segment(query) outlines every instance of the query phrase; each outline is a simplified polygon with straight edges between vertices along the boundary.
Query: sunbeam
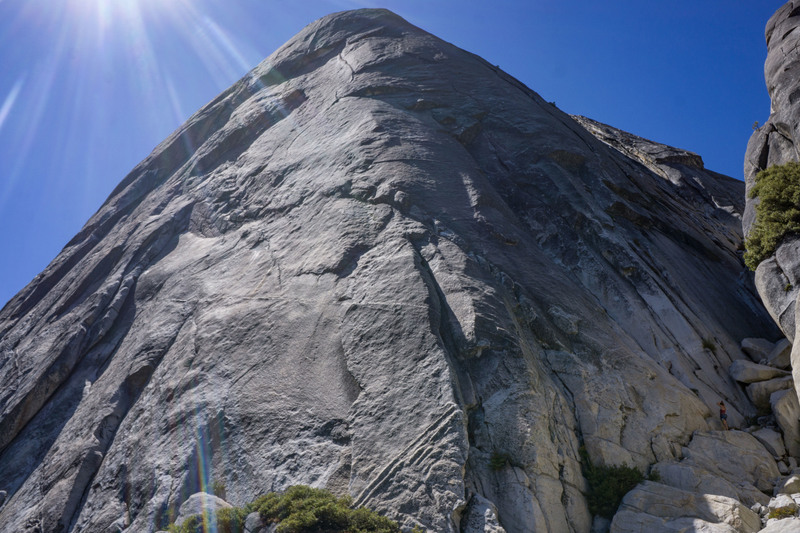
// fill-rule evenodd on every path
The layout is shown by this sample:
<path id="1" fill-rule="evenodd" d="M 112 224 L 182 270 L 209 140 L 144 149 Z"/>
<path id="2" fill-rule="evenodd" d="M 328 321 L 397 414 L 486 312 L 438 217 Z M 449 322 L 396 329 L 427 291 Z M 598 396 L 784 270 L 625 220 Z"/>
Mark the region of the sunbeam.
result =
<path id="1" fill-rule="evenodd" d="M 5 122 L 11 111 L 24 83 L 24 77 L 19 79 L 18 79 L 5 99 L 2 106 L 0 109 L 0 130 L 2 129 Z"/>

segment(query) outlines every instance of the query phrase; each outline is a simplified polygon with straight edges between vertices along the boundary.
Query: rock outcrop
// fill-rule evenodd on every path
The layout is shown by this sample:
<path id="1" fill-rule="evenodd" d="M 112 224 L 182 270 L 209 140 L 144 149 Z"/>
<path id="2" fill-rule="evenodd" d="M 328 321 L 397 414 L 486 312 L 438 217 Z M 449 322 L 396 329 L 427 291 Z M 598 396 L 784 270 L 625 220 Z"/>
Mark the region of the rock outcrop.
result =
<path id="1" fill-rule="evenodd" d="M 788 1 L 768 21 L 765 34 L 768 51 L 765 67 L 765 79 L 771 102 L 770 118 L 753 133 L 747 147 L 744 168 L 744 173 L 748 192 L 753 186 L 758 172 L 772 166 L 800 160 L 800 109 L 796 104 L 800 96 L 800 2 Z M 790 235 L 781 242 L 773 255 L 758 265 L 755 277 L 757 289 L 766 307 L 789 340 L 793 342 L 797 335 L 796 309 L 800 295 L 798 280 L 800 273 L 800 236 Z M 755 220 L 755 206 L 759 199 L 748 199 L 743 220 L 744 233 L 748 234 Z M 795 383 L 800 385 L 800 346 L 795 342 L 791 355 Z"/>
<path id="2" fill-rule="evenodd" d="M 704 495 L 650 482 L 645 482 L 627 494 L 612 524 L 612 531 L 616 533 L 637 533 L 643 531 L 666 532 L 706 531 L 716 533 L 753 533 L 761 530 L 761 522 L 758 515 L 734 499 L 714 494 Z"/>
<path id="3" fill-rule="evenodd" d="M 584 446 L 593 462 L 647 468 L 654 463 L 683 464 L 704 472 L 702 439 L 725 438 L 725 446 L 745 446 L 733 436 L 714 437 L 719 422 L 711 408 L 722 398 L 735 428 L 757 412 L 744 390 L 727 372 L 733 362 L 746 358 L 739 345 L 744 337 L 776 339 L 781 335 L 756 295 L 740 259 L 744 184 L 705 169 L 699 156 L 645 140 L 581 117 L 570 117 L 501 70 L 381 10 L 361 10 L 327 16 L 308 27 L 195 115 L 131 172 L 57 258 L 0 312 L 0 488 L 7 496 L 0 509 L 0 531 L 156 531 L 173 520 L 188 497 L 222 483 L 228 504 L 241 505 L 261 493 L 300 483 L 324 487 L 398 519 L 407 530 L 416 525 L 438 532 L 589 531 L 592 523 L 578 448 Z M 745 531 L 753 517 L 733 498 L 677 489 L 709 507 L 691 518 Z M 764 457 L 746 475 L 772 477 L 776 462 L 757 439 L 747 436 L 745 458 Z M 628 509 L 648 500 L 637 493 L 625 500 Z M 736 497 L 751 493 L 749 487 L 735 487 Z"/>

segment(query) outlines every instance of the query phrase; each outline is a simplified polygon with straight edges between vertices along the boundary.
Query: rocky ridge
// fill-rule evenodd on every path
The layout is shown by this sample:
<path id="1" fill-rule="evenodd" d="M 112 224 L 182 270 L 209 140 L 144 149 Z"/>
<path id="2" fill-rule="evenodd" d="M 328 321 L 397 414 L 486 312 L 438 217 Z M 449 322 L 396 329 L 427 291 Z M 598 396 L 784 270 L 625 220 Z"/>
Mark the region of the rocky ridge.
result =
<path id="1" fill-rule="evenodd" d="M 701 516 L 655 517 L 662 522 L 700 520 L 716 531 L 748 531 L 755 523 L 751 509 L 782 476 L 773 455 L 758 438 L 743 431 L 721 432 L 712 406 L 724 398 L 734 428 L 759 413 L 750 396 L 727 370 L 747 357 L 739 345 L 743 337 L 776 340 L 781 335 L 760 303 L 740 261 L 743 184 L 703 168 L 700 158 L 561 111 L 493 65 L 436 38 L 385 10 L 360 10 L 328 16 L 312 24 L 191 118 L 130 173 L 49 267 L 0 310 L 0 531 L 155 531 L 174 519 L 191 496 L 222 482 L 228 502 L 239 505 L 262 493 L 301 483 L 324 487 L 397 518 L 407 530 L 417 524 L 431 531 L 589 531 L 596 520 L 589 513 L 579 450 L 583 445 L 594 462 L 655 468 L 673 483 L 645 484 L 628 495 L 611 531 L 651 520 L 635 510 L 666 491 L 683 501 L 714 502 Z M 724 450 L 737 472 L 715 471 L 713 450 Z M 499 470 L 489 466 L 495 453 L 509 457 Z"/>

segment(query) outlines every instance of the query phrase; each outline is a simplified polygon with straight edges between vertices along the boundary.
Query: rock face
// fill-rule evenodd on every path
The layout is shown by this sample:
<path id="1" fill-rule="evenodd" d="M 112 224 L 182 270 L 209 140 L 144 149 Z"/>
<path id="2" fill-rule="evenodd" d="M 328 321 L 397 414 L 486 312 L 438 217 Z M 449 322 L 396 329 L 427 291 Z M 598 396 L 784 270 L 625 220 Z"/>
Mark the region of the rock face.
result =
<path id="1" fill-rule="evenodd" d="M 733 379 L 741 383 L 747 384 L 766 381 L 775 378 L 783 377 L 789 375 L 789 373 L 768 365 L 762 365 L 745 360 L 736 360 L 729 368 L 729 373 Z"/>
<path id="2" fill-rule="evenodd" d="M 0 311 L 0 489 L 8 495 L 0 510 L 0 531 L 156 531 L 173 520 L 188 497 L 222 483 L 229 503 L 241 505 L 261 493 L 301 483 L 330 488 L 402 522 L 435 531 L 589 531 L 591 526 L 578 450 L 583 444 L 594 462 L 637 466 L 680 460 L 693 432 L 718 427 L 710 407 L 724 398 L 734 428 L 756 412 L 744 391 L 728 374 L 743 337 L 777 339 L 779 332 L 759 302 L 740 260 L 744 184 L 704 169 L 700 158 L 580 117 L 571 118 L 495 67 L 418 29 L 383 9 L 334 14 L 312 24 L 194 116 L 130 173 L 50 266 Z M 753 517 L 721 496 L 689 495 L 687 501 L 709 501 L 709 511 L 696 518 L 744 532 Z M 507 457 L 499 469 L 492 457 Z"/>
<path id="3" fill-rule="evenodd" d="M 629 493 L 624 499 L 619 511 L 615 516 L 611 528 L 612 533 L 637 533 L 642 531 L 667 532 L 704 531 L 719 533 L 753 533 L 760 530 L 761 523 L 758 515 L 735 500 L 721 495 L 703 495 L 651 482 L 645 482 Z"/>
<path id="4" fill-rule="evenodd" d="M 748 191 L 753 187 L 758 171 L 772 166 L 800 160 L 800 109 L 796 104 L 800 96 L 800 2 L 790 1 L 781 7 L 768 21 L 765 33 L 768 51 L 765 67 L 765 78 L 771 101 L 771 110 L 769 120 L 754 132 L 748 144 L 744 166 L 745 179 Z M 796 309 L 800 295 L 800 237 L 788 236 L 778 247 L 774 255 L 764 261 L 757 267 L 755 280 L 760 295 L 766 307 L 789 340 L 794 341 L 797 335 Z M 744 231 L 747 236 L 755 218 L 755 207 L 757 200 L 748 199 L 743 220 Z M 796 342 L 791 355 L 795 383 L 800 385 L 800 348 Z"/>

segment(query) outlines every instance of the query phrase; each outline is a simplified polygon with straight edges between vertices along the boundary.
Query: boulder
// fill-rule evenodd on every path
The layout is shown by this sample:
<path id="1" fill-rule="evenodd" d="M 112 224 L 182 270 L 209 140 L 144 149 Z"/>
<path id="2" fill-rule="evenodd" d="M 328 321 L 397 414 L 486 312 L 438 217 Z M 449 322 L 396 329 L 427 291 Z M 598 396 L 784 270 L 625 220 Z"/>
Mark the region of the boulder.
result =
<path id="1" fill-rule="evenodd" d="M 772 498 L 768 504 L 768 507 L 770 510 L 787 508 L 795 511 L 799 508 L 797 504 L 790 495 L 786 494 L 779 494 Z"/>
<path id="2" fill-rule="evenodd" d="M 791 495 L 795 494 L 800 493 L 800 475 L 794 474 L 787 477 L 783 482 L 776 486 L 776 493 L 779 494 Z"/>
<path id="3" fill-rule="evenodd" d="M 193 515 L 209 513 L 213 516 L 218 510 L 232 507 L 229 503 L 214 495 L 203 492 L 199 492 L 191 495 L 186 501 L 182 503 L 175 521 L 175 525 L 181 526 L 186 519 Z"/>
<path id="4" fill-rule="evenodd" d="M 684 460 L 689 464 L 696 465 L 718 474 L 732 483 L 736 484 L 744 482 L 752 484 L 761 491 L 771 491 L 775 481 L 780 475 L 776 462 L 771 453 L 754 437 L 746 432 L 735 431 L 726 431 L 696 432 L 688 446 L 683 448 Z"/>
<path id="5" fill-rule="evenodd" d="M 749 533 L 757 532 L 762 526 L 758 515 L 735 499 L 724 496 L 708 494 L 700 494 L 653 482 L 647 481 L 640 484 L 626 495 L 612 521 L 611 533 L 639 533 L 643 531 L 673 532 L 686 531 L 703 531 Z"/>
<path id="6" fill-rule="evenodd" d="M 752 435 L 758 439 L 773 456 L 779 458 L 786 455 L 786 451 L 781 434 L 769 428 L 762 428 L 753 432 Z"/>
<path id="7" fill-rule="evenodd" d="M 497 516 L 497 510 L 493 504 L 478 494 L 474 494 L 470 501 L 466 512 L 461 521 L 461 528 L 462 533 L 505 533 L 506 531 L 499 523 Z"/>
<path id="8" fill-rule="evenodd" d="M 792 376 L 784 376 L 764 381 L 751 383 L 746 386 L 746 391 L 748 396 L 756 407 L 763 412 L 770 409 L 770 398 L 773 393 L 780 390 L 793 389 L 794 385 L 794 381 Z"/>
<path id="9" fill-rule="evenodd" d="M 769 354 L 773 351 L 775 344 L 765 339 L 759 338 L 744 338 L 741 343 L 741 347 L 743 352 L 748 355 L 753 362 L 759 363 L 768 358 Z"/>
<path id="10" fill-rule="evenodd" d="M 800 529 L 800 518 L 795 517 L 781 520 L 768 520 L 766 526 L 758 532 L 760 533 L 797 533 Z"/>
<path id="11" fill-rule="evenodd" d="M 777 422 L 783 433 L 784 443 L 789 454 L 794 457 L 800 457 L 800 425 L 798 421 L 800 420 L 800 404 L 794 389 L 777 391 L 771 395 L 771 407 Z"/>
<path id="12" fill-rule="evenodd" d="M 760 516 L 765 514 L 768 512 L 768 508 L 765 505 L 758 503 L 751 505 L 750 509 L 754 512 L 760 515 Z"/>
<path id="13" fill-rule="evenodd" d="M 680 462 L 661 462 L 653 466 L 653 470 L 660 476 L 660 482 L 669 486 L 692 492 L 726 496 L 740 501 L 746 505 L 750 506 L 768 504 L 769 497 L 749 482 L 732 480 L 721 475 L 717 472 L 713 472 L 700 466 L 694 465 L 687 461 Z"/>
<path id="14" fill-rule="evenodd" d="M 741 359 L 733 362 L 729 368 L 729 374 L 735 380 L 741 383 L 751 383 L 764 381 L 779 377 L 790 375 L 790 373 L 780 369 Z"/>
<path id="15" fill-rule="evenodd" d="M 244 533 L 266 533 L 268 528 L 262 519 L 260 513 L 256 512 L 251 512 L 253 513 L 248 514 L 245 520 L 244 529 Z"/>
<path id="16" fill-rule="evenodd" d="M 793 343 L 795 336 L 795 312 L 797 291 L 794 284 L 787 283 L 787 277 L 797 278 L 800 274 L 800 264 L 779 263 L 777 257 L 773 256 L 761 262 L 755 271 L 754 280 L 758 293 L 762 298 L 765 306 L 775 322 L 781 329 L 782 334 Z M 791 249 L 795 250 L 800 243 L 800 239 L 789 237 L 786 241 L 792 241 Z M 785 291 L 788 284 L 794 288 L 789 291 Z M 780 248 L 786 248 L 788 244 L 784 243 Z M 789 255 L 782 252 L 781 256 Z"/>
<path id="17" fill-rule="evenodd" d="M 790 341 L 784 338 L 778 341 L 767 357 L 767 364 L 774 367 L 784 369 L 791 369 L 791 357 L 792 345 Z"/>

